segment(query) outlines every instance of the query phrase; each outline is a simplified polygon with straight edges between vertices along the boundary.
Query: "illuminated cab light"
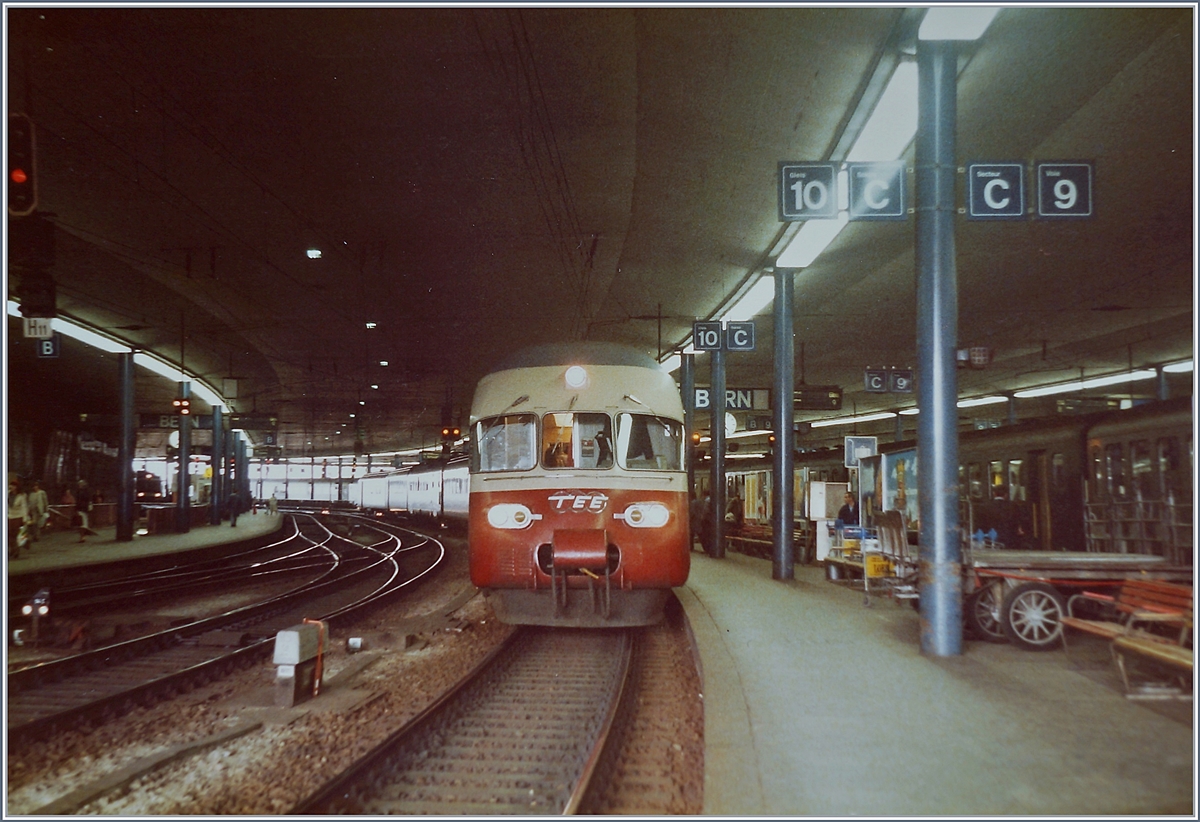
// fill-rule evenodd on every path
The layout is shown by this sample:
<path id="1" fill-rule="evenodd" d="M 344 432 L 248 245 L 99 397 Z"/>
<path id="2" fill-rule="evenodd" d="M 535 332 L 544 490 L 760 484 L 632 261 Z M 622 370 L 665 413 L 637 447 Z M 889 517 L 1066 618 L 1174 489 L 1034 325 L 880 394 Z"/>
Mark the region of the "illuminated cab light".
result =
<path id="1" fill-rule="evenodd" d="M 670 516 L 669 508 L 659 503 L 653 502 L 643 502 L 630 505 L 623 513 L 614 514 L 614 519 L 623 519 L 629 526 L 637 528 L 661 528 L 668 523 Z"/>
<path id="2" fill-rule="evenodd" d="M 487 515 L 489 524 L 496 528 L 501 529 L 519 530 L 529 527 L 533 521 L 541 519 L 541 515 L 532 513 L 528 507 L 519 503 L 502 503 L 489 508 Z"/>
<path id="3" fill-rule="evenodd" d="M 577 365 L 569 367 L 565 373 L 565 381 L 568 387 L 574 389 L 578 389 L 583 387 L 587 384 L 588 378 L 586 369 Z"/>
<path id="4" fill-rule="evenodd" d="M 33 607 L 29 604 L 25 604 L 22 608 L 22 614 L 26 616 L 30 616 L 33 611 Z"/>

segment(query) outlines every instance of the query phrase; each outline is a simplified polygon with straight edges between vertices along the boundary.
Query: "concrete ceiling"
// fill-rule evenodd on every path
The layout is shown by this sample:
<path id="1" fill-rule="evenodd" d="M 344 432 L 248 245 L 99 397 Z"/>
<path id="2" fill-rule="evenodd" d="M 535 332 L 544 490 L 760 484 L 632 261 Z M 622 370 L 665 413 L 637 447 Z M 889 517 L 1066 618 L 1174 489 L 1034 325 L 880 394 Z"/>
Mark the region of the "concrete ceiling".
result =
<path id="1" fill-rule="evenodd" d="M 38 129 L 39 210 L 55 223 L 58 312 L 158 353 L 219 387 L 237 378 L 236 412 L 277 415 L 287 455 L 351 453 L 357 427 L 369 452 L 433 443 L 443 422 L 465 423 L 474 383 L 496 359 L 523 345 L 573 339 L 619 341 L 669 351 L 773 261 L 786 228 L 775 210 L 778 161 L 842 159 L 840 138 L 880 72 L 913 46 L 915 12 L 893 7 L 565 8 L 8 8 L 8 109 L 30 113 Z M 960 57 L 957 142 L 959 161 L 1094 160 L 1097 215 L 1081 221 L 956 222 L 960 345 L 992 346 L 996 361 L 986 370 L 960 372 L 960 394 L 971 396 L 1190 357 L 1194 348 L 1194 9 L 1010 7 Z M 863 367 L 916 364 L 914 221 L 897 223 L 852 223 L 796 282 L 798 379 L 844 386 L 847 411 L 897 407 L 897 397 L 863 392 Z M 38 360 L 9 320 L 9 417 L 32 395 L 71 412 L 115 410 L 115 361 L 68 341 L 59 361 Z M 771 313 L 759 316 L 759 353 L 730 356 L 728 385 L 771 385 Z M 175 392 L 165 381 L 142 374 L 136 387 L 139 411 L 159 412 Z M 22 273 L 11 270 L 10 298 Z"/>

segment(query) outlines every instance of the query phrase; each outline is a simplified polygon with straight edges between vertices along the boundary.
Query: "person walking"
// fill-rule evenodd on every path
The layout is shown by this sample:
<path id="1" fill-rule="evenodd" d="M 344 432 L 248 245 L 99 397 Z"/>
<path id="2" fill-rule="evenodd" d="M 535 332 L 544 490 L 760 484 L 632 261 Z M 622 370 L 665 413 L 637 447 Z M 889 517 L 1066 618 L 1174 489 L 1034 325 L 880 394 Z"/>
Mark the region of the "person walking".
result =
<path id="1" fill-rule="evenodd" d="M 29 517 L 28 500 L 26 494 L 20 491 L 20 482 L 15 478 L 9 479 L 8 498 L 8 559 L 19 559 L 21 529 L 27 522 Z"/>
<path id="2" fill-rule="evenodd" d="M 273 491 L 268 501 L 269 513 L 273 516 L 278 513 L 278 499 Z"/>
<path id="3" fill-rule="evenodd" d="M 46 524 L 49 514 L 49 508 L 48 495 L 37 480 L 32 485 L 32 490 L 28 496 L 29 520 L 29 532 L 30 542 L 37 542 L 40 538 L 40 531 Z"/>
<path id="4" fill-rule="evenodd" d="M 234 490 L 230 495 L 228 504 L 230 513 L 231 527 L 236 527 L 238 517 L 241 512 L 242 503 L 240 494 Z"/>

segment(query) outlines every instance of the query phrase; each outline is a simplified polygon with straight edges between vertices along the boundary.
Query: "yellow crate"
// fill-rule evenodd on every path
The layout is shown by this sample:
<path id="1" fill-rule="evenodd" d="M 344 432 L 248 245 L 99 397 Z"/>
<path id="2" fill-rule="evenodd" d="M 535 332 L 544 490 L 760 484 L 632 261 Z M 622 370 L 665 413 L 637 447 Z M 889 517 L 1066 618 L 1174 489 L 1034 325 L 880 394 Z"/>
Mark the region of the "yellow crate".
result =
<path id="1" fill-rule="evenodd" d="M 865 557 L 865 571 L 868 578 L 878 578 L 888 576 L 893 576 L 895 573 L 894 564 L 888 559 L 882 556 L 868 553 Z"/>

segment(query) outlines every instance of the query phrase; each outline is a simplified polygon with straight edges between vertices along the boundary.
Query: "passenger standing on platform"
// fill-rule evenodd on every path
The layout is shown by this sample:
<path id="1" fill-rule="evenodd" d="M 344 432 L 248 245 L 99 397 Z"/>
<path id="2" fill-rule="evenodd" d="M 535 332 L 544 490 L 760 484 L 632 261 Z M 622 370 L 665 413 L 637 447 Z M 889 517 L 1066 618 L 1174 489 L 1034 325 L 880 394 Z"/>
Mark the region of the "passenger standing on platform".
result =
<path id="1" fill-rule="evenodd" d="M 33 489 L 28 496 L 29 518 L 30 516 L 29 526 L 30 542 L 39 542 L 41 528 L 45 526 L 49 508 L 48 497 L 38 481 L 33 481 Z"/>
<path id="2" fill-rule="evenodd" d="M 278 512 L 278 503 L 277 498 L 274 492 L 273 492 L 268 500 L 269 512 L 272 515 L 276 515 Z"/>
<path id="3" fill-rule="evenodd" d="M 857 526 L 859 523 L 859 516 L 854 495 L 848 492 L 844 494 L 844 504 L 839 511 L 838 518 L 844 526 Z"/>
<path id="4" fill-rule="evenodd" d="M 29 514 L 27 495 L 20 491 L 20 485 L 18 480 L 14 478 L 9 480 L 8 497 L 8 558 L 13 559 L 19 558 L 19 548 L 20 530 L 28 520 Z"/>
<path id="5" fill-rule="evenodd" d="M 237 520 L 238 516 L 241 511 L 241 497 L 237 491 L 233 491 L 229 497 L 229 506 L 231 523 L 231 527 L 236 527 Z"/>
<path id="6" fill-rule="evenodd" d="M 90 528 L 89 519 L 89 512 L 92 507 L 92 498 L 87 483 L 84 479 L 80 479 L 77 486 L 75 509 L 80 518 L 80 543 L 86 542 L 86 535 L 97 533 Z"/>
<path id="7" fill-rule="evenodd" d="M 700 534 L 702 550 L 708 552 L 712 550 L 714 542 L 714 532 L 712 519 L 713 513 L 713 506 L 711 492 L 706 492 L 703 498 L 701 508 L 701 521 Z"/>

